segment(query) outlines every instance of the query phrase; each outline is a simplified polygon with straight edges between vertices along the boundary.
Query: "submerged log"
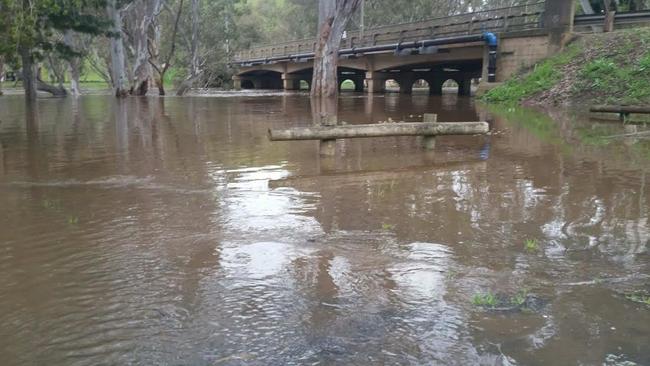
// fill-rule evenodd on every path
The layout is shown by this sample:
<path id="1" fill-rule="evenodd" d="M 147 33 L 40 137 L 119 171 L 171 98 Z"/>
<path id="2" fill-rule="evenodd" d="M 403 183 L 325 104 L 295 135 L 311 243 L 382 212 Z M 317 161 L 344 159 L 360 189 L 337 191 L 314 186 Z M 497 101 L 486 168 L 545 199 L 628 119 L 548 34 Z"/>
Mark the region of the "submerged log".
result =
<path id="1" fill-rule="evenodd" d="M 465 135 L 484 134 L 489 131 L 489 126 L 487 122 L 452 122 L 440 123 L 417 122 L 413 123 L 398 123 L 355 125 L 312 127 L 304 127 L 281 130 L 279 129 L 269 129 L 269 140 L 274 141 L 315 140 L 328 140 L 350 138 L 383 137 L 396 136 L 427 136 L 450 135 Z"/>
<path id="2" fill-rule="evenodd" d="M 633 113 L 640 114 L 650 114 L 650 106 L 628 106 L 606 105 L 598 105 L 590 107 L 590 112 L 608 113 L 629 114 Z"/>

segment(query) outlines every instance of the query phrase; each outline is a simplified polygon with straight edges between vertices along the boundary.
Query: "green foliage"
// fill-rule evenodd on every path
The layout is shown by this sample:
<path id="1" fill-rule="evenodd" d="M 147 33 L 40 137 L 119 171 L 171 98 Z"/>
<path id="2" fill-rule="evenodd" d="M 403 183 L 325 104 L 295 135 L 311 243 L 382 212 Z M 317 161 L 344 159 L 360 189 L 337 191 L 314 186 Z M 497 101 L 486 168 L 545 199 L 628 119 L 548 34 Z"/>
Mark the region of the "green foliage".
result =
<path id="1" fill-rule="evenodd" d="M 642 291 L 638 291 L 630 294 L 628 294 L 624 297 L 629 300 L 638 303 L 650 306 L 650 295 L 646 292 Z"/>
<path id="2" fill-rule="evenodd" d="M 510 303 L 515 306 L 519 307 L 524 306 L 528 297 L 528 291 L 524 289 L 523 289 L 519 291 L 516 294 L 510 298 Z"/>
<path id="3" fill-rule="evenodd" d="M 0 0 L 0 55 L 15 62 L 18 51 L 22 49 L 27 51 L 34 60 L 42 60 L 47 53 L 54 53 L 63 58 L 77 56 L 77 53 L 63 43 L 56 33 L 70 30 L 85 34 L 96 35 L 102 34 L 106 30 L 107 22 L 103 17 L 104 0 L 24 0 L 20 1 Z"/>
<path id="4" fill-rule="evenodd" d="M 498 304 L 498 301 L 497 296 L 489 292 L 488 293 L 482 294 L 475 294 L 472 300 L 472 303 L 476 306 L 488 307 L 493 308 Z"/>
<path id="5" fill-rule="evenodd" d="M 535 252 L 539 250 L 540 249 L 538 241 L 535 239 L 527 239 L 524 244 L 524 247 L 526 251 L 531 252 Z"/>
<path id="6" fill-rule="evenodd" d="M 624 104 L 643 104 L 650 101 L 650 83 L 647 82 L 650 78 L 650 51 L 649 51 L 635 63 L 625 63 L 612 57 L 602 57 L 594 60 L 586 64 L 579 73 L 579 79 L 576 85 L 576 92 L 589 88 L 596 96 L 596 102 L 616 103 L 621 102 Z"/>
<path id="7" fill-rule="evenodd" d="M 579 53 L 580 49 L 577 45 L 569 48 L 564 52 L 559 54 L 544 61 L 535 66 L 533 70 L 528 74 L 511 79 L 502 85 L 487 92 L 482 98 L 485 102 L 511 104 L 519 102 L 533 95 L 551 88 L 560 80 L 562 76 L 561 67 L 569 63 Z"/>

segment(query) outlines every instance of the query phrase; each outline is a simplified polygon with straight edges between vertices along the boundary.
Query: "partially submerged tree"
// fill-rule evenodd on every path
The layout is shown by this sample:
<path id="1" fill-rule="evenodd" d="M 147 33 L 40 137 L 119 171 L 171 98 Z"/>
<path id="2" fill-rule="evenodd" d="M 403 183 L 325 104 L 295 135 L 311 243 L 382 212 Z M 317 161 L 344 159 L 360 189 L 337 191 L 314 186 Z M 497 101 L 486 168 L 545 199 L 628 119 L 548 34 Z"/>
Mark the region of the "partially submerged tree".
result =
<path id="1" fill-rule="evenodd" d="M 182 81 L 177 90 L 177 95 L 181 96 L 185 95 L 200 76 L 201 74 L 199 62 L 199 36 L 200 14 L 200 0 L 191 0 L 191 33 L 189 41 L 189 59 L 188 76 Z"/>
<path id="2" fill-rule="evenodd" d="M 162 0 L 136 0 L 131 17 L 132 28 L 130 29 L 133 42 L 134 50 L 133 77 L 131 85 L 131 94 L 141 96 L 147 94 L 151 77 L 151 66 L 149 62 L 149 33 L 155 19 L 160 13 L 162 5 Z"/>
<path id="3" fill-rule="evenodd" d="M 338 93 L 338 82 L 337 77 L 338 59 L 338 55 L 344 30 L 346 26 L 354 14 L 359 5 L 362 0 L 319 0 L 319 23 L 317 41 L 315 53 L 311 95 L 319 97 L 335 97 Z"/>
<path id="4" fill-rule="evenodd" d="M 160 30 L 161 26 L 157 21 L 154 27 L 154 39 L 149 39 L 149 62 L 157 74 L 156 85 L 159 90 L 159 95 L 165 95 L 164 83 L 165 75 L 171 65 L 172 59 L 175 53 L 177 36 L 180 21 L 183 9 L 184 0 L 180 0 L 179 3 L 178 8 L 174 15 L 173 28 L 171 32 L 170 38 L 168 41 L 170 44 L 167 56 L 164 60 L 160 60 L 161 47 L 160 46 Z"/>
<path id="5" fill-rule="evenodd" d="M 112 82 L 113 92 L 116 97 L 124 97 L 128 95 L 128 80 L 126 70 L 126 62 L 124 46 L 124 39 L 122 29 L 123 22 L 122 17 L 122 13 L 127 8 L 129 4 L 122 1 L 114 0 L 108 0 L 106 4 L 106 12 L 109 20 L 110 52 L 110 74 Z"/>

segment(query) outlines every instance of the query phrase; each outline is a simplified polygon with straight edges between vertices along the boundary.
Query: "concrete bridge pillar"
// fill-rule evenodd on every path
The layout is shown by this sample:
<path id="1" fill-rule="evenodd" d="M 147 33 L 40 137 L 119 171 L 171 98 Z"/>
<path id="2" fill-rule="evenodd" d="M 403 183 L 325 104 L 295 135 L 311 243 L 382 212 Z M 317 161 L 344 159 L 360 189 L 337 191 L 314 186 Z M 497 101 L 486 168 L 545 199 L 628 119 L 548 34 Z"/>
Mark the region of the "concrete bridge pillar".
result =
<path id="1" fill-rule="evenodd" d="M 406 94 L 410 95 L 413 91 L 413 85 L 415 81 L 415 76 L 413 72 L 400 72 L 396 78 L 396 79 L 400 86 L 400 94 Z"/>
<path id="2" fill-rule="evenodd" d="M 299 76 L 286 73 L 283 73 L 281 78 L 282 78 L 283 89 L 286 90 L 299 90 L 300 88 L 300 80 Z"/>
<path id="3" fill-rule="evenodd" d="M 233 84 L 233 88 L 236 90 L 241 90 L 241 84 L 242 78 L 238 76 L 233 76 L 232 78 Z"/>
<path id="4" fill-rule="evenodd" d="M 368 93 L 381 93 L 385 91 L 385 83 L 388 78 L 385 74 L 374 72 L 366 72 L 365 80 L 366 80 L 368 87 Z"/>
<path id="5" fill-rule="evenodd" d="M 471 96 L 471 84 L 472 78 L 469 76 L 463 75 L 457 80 L 458 86 L 458 95 L 461 96 Z"/>

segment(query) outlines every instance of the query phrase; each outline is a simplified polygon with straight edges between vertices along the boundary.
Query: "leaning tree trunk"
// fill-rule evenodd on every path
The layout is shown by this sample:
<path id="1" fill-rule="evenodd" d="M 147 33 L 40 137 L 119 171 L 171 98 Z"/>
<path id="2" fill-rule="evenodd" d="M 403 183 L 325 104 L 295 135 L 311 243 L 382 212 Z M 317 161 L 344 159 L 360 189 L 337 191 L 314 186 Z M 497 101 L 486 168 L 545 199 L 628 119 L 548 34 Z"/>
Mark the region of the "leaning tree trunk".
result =
<path id="1" fill-rule="evenodd" d="M 25 92 L 25 97 L 28 102 L 32 102 L 36 100 L 37 96 L 37 89 L 33 58 L 31 51 L 27 47 L 21 46 L 19 52 L 21 57 L 22 65 L 22 81 Z"/>
<path id="2" fill-rule="evenodd" d="M 79 86 L 80 82 L 80 73 L 81 61 L 79 56 L 73 56 L 69 61 L 69 66 L 71 78 L 70 79 L 70 94 L 74 97 L 78 97 L 80 94 L 80 90 Z M 71 30 L 66 30 L 64 34 L 64 41 L 65 45 L 75 51 L 78 51 L 74 40 L 74 36 Z"/>
<path id="3" fill-rule="evenodd" d="M 135 17 L 136 25 L 133 33 L 135 48 L 135 59 L 133 73 L 133 81 L 131 89 L 131 94 L 143 96 L 147 94 L 149 87 L 149 82 L 151 78 L 151 67 L 149 63 L 148 36 L 149 29 L 154 19 L 160 11 L 161 0 L 139 0 L 136 5 L 135 10 Z"/>
<path id="4" fill-rule="evenodd" d="M 337 78 L 338 56 L 343 33 L 347 24 L 362 0 L 319 0 L 319 23 L 318 38 L 315 53 L 311 95 L 317 97 L 335 97 L 338 93 L 338 82 Z"/>
<path id="5" fill-rule="evenodd" d="M 57 97 L 63 97 L 67 96 L 67 92 L 65 88 L 61 86 L 55 86 L 47 83 L 43 81 L 39 78 L 37 76 L 36 83 L 37 90 L 49 93 L 54 96 Z"/>
<path id="6" fill-rule="evenodd" d="M 106 11 L 111 23 L 111 30 L 112 35 L 110 39 L 111 69 L 111 78 L 113 82 L 113 92 L 116 97 L 126 97 L 128 93 L 127 79 L 125 67 L 125 57 L 123 40 L 122 35 L 122 19 L 120 11 L 117 7 L 117 0 L 109 0 L 107 2 Z"/>

